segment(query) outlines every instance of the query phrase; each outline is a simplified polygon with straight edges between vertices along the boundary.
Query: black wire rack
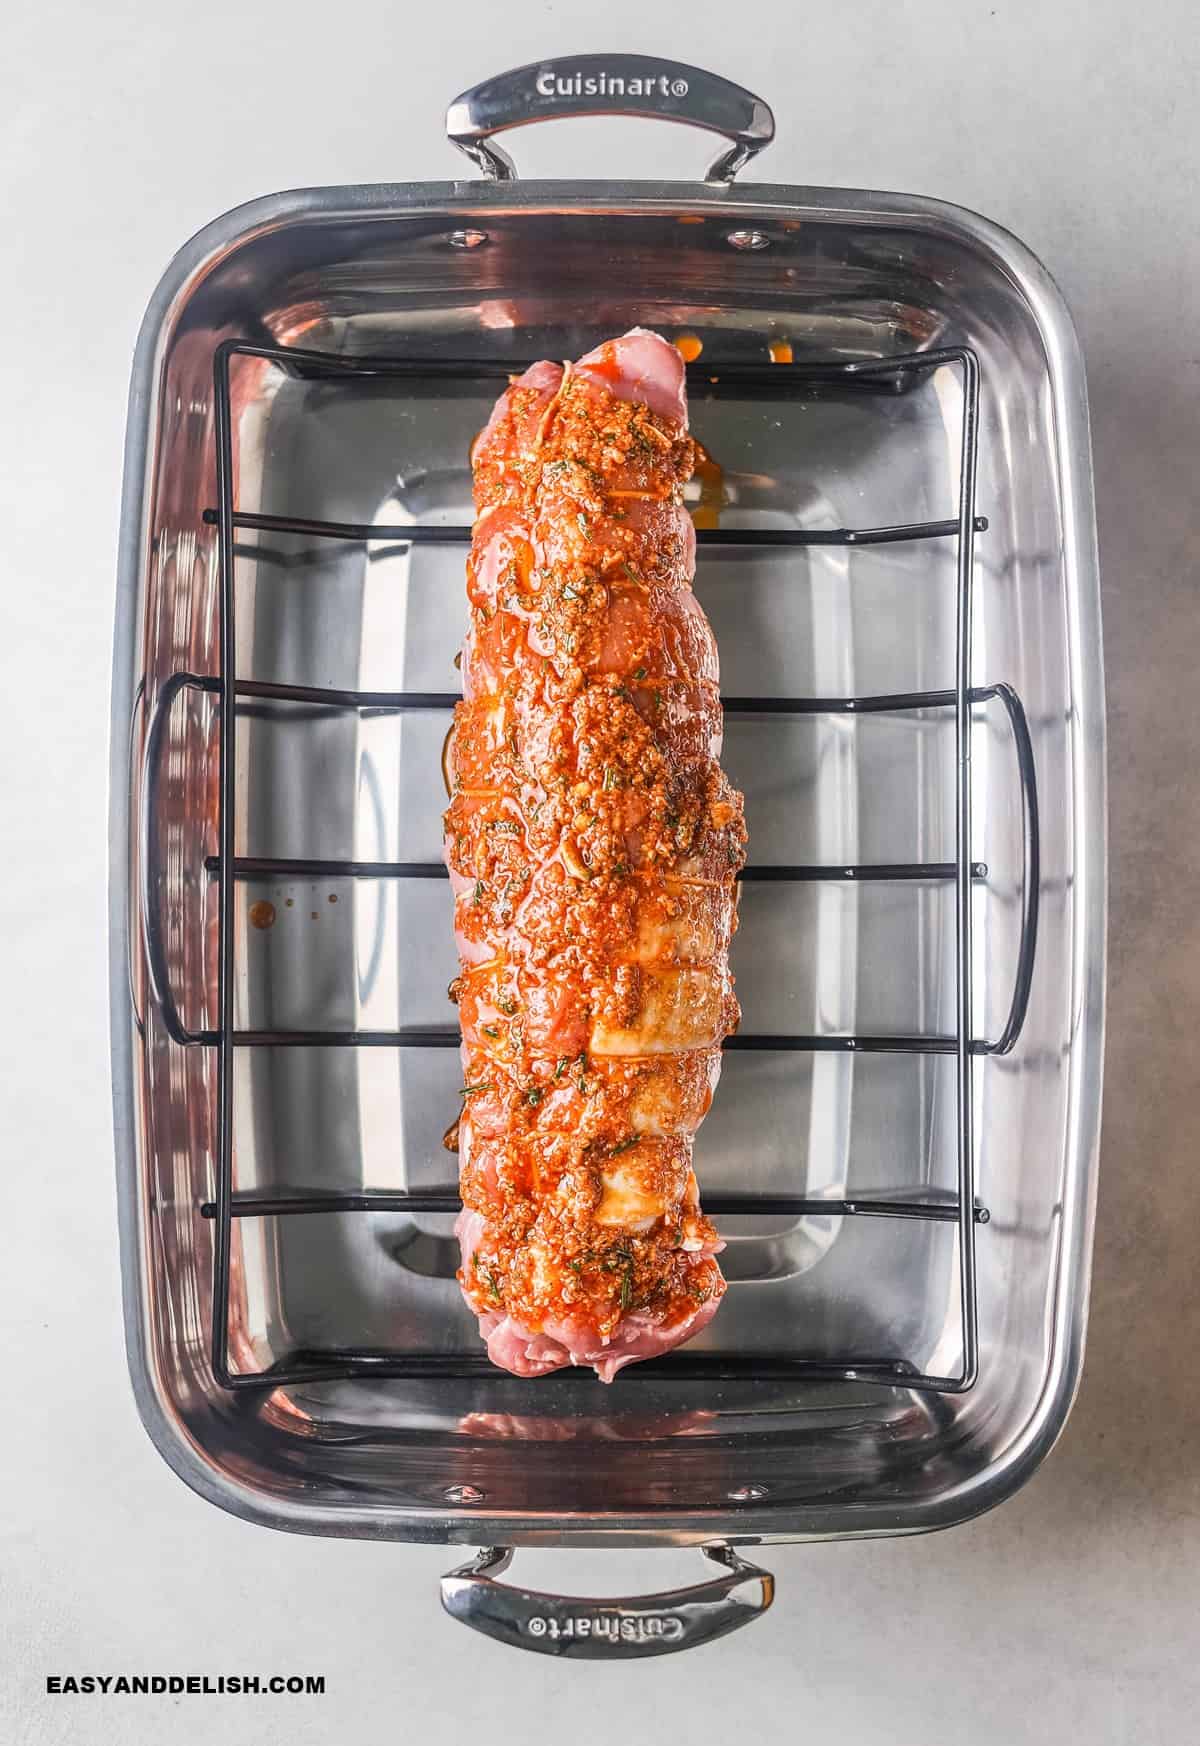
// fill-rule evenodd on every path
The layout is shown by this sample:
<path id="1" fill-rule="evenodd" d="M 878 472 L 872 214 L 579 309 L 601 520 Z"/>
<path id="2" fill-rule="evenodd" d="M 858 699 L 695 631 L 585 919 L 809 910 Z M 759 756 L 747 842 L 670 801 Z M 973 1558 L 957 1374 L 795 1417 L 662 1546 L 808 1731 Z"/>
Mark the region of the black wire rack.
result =
<path id="1" fill-rule="evenodd" d="M 219 531 L 220 671 L 216 676 L 176 671 L 160 687 L 149 715 L 144 744 L 140 911 L 148 985 L 168 1035 L 177 1045 L 218 1051 L 218 1109 L 214 1199 L 199 1209 L 214 1226 L 212 1361 L 218 1382 L 232 1391 L 355 1377 L 432 1377 L 496 1374 L 483 1352 L 440 1354 L 356 1349 L 296 1350 L 256 1373 L 230 1370 L 229 1337 L 232 1230 L 234 1218 L 364 1211 L 453 1213 L 461 1204 L 456 1195 L 413 1192 L 337 1192 L 314 1189 L 234 1190 L 233 1084 L 235 1051 L 254 1047 L 456 1048 L 457 1026 L 382 1031 L 237 1029 L 234 1020 L 234 894 L 238 880 L 264 877 L 445 878 L 441 864 L 243 857 L 234 853 L 236 735 L 239 710 L 278 703 L 344 710 L 452 710 L 458 694 L 320 688 L 240 679 L 235 671 L 235 570 L 237 557 L 268 558 L 262 546 L 238 547 L 238 529 L 403 547 L 470 543 L 469 526 L 356 524 L 248 512 L 234 504 L 230 363 L 236 355 L 268 361 L 295 377 L 466 381 L 507 377 L 518 365 L 499 361 L 345 358 L 291 348 L 226 341 L 214 359 L 218 502 L 203 518 Z M 927 1375 L 902 1356 L 837 1364 L 790 1354 L 678 1353 L 630 1368 L 629 1377 L 847 1380 L 953 1394 L 971 1388 L 979 1368 L 974 1237 L 990 1216 L 975 1194 L 972 1099 L 974 1058 L 1009 1053 L 1021 1032 L 1030 993 L 1038 924 L 1039 826 L 1033 749 L 1023 703 L 1010 685 L 970 685 L 974 539 L 988 525 L 974 508 L 980 369 L 970 348 L 955 347 L 878 360 L 773 366 L 730 364 L 691 373 L 698 392 L 781 397 L 826 386 L 836 391 L 903 392 L 928 371 L 950 366 L 962 373 L 962 411 L 957 512 L 952 519 L 857 529 L 698 530 L 699 550 L 828 545 L 849 547 L 950 539 L 956 542 L 955 683 L 945 689 L 850 697 L 724 697 L 726 715 L 859 715 L 953 710 L 955 727 L 955 859 L 949 862 L 746 867 L 743 880 L 947 882 L 955 886 L 956 1025 L 953 1034 L 738 1034 L 726 1040 L 726 1050 L 953 1055 L 956 1063 L 957 1192 L 898 1198 L 834 1198 L 748 1193 L 704 1196 L 711 1215 L 819 1215 L 951 1222 L 956 1226 L 963 1363 L 957 1375 Z M 219 852 L 206 863 L 219 891 L 217 1026 L 196 1031 L 184 1025 L 170 987 L 164 927 L 156 899 L 161 879 L 154 795 L 173 703 L 185 689 L 212 694 L 221 720 Z M 971 860 L 971 710 L 994 701 L 1004 709 L 1013 736 L 1024 816 L 1021 927 L 1012 998 L 1003 1031 L 991 1040 L 972 1035 L 972 888 L 987 879 L 987 867 Z"/>

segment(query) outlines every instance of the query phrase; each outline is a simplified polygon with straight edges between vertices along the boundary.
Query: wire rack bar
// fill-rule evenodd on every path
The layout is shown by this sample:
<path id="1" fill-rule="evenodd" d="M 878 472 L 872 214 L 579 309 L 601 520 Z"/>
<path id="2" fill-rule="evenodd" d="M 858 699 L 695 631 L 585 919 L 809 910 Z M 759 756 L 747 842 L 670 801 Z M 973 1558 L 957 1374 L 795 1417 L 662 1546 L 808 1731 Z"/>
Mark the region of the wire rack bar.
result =
<path id="1" fill-rule="evenodd" d="M 443 862 L 361 861 L 346 859 L 308 859 L 237 856 L 233 863 L 233 877 L 238 880 L 329 878 L 443 880 L 449 877 Z M 955 862 L 929 863 L 872 863 L 841 866 L 814 864 L 770 864 L 745 866 L 735 876 L 739 881 L 754 883 L 884 882 L 938 883 L 956 879 Z M 221 872 L 220 856 L 209 856 L 204 865 L 214 878 Z M 976 881 L 986 878 L 986 863 L 972 862 L 971 875 Z"/>
<path id="2" fill-rule="evenodd" d="M 958 536 L 958 520 L 945 519 L 915 523 L 859 529 L 842 528 L 832 529 L 696 529 L 697 548 L 716 549 L 876 546 Z M 397 547 L 420 545 L 470 545 L 472 530 L 470 524 L 352 523 L 237 510 L 232 520 L 236 528 L 353 542 L 359 544 L 386 541 Z M 208 525 L 220 525 L 219 511 L 207 509 L 203 518 Z M 236 555 L 247 557 L 261 556 L 257 547 L 241 547 Z M 975 531 L 987 531 L 986 517 L 975 519 Z"/>
<path id="3" fill-rule="evenodd" d="M 235 987 L 233 954 L 235 883 L 224 877 L 219 884 L 218 960 L 218 1064 L 216 1198 L 222 1212 L 215 1222 L 213 1322 L 211 1332 L 213 1369 L 218 1380 L 229 1385 L 232 1375 L 228 1361 L 232 1211 Z M 219 623 L 220 632 L 219 849 L 222 868 L 231 866 L 235 856 L 236 792 L 236 643 L 233 541 L 233 453 L 228 354 L 218 352 L 215 364 L 215 396 L 216 472 L 220 517 L 218 543 L 220 586 Z"/>
<path id="4" fill-rule="evenodd" d="M 758 1052 L 896 1054 L 955 1054 L 957 1041 L 953 1036 L 928 1034 L 738 1033 L 724 1039 L 724 1052 Z M 292 1029 L 244 1028 L 233 1032 L 234 1046 L 253 1048 L 458 1048 L 462 1039 L 456 1027 L 408 1027 L 393 1029 Z M 982 1045 L 977 1045 L 978 1052 L 995 1052 Z M 213 1032 L 204 1040 L 216 1040 Z"/>
<path id="5" fill-rule="evenodd" d="M 707 398 L 805 398 L 815 385 L 835 388 L 842 392 L 857 387 L 867 392 L 895 392 L 909 385 L 912 378 L 944 366 L 961 366 L 964 348 L 953 346 L 862 360 L 806 360 L 783 366 L 751 360 L 729 360 L 686 367 L 689 397 Z M 433 383 L 511 380 L 538 360 L 517 358 L 403 357 L 325 353 L 298 347 L 230 339 L 217 346 L 214 362 L 218 369 L 235 355 L 272 362 L 288 375 L 302 380 L 393 379 Z"/>
<path id="6" fill-rule="evenodd" d="M 974 352 L 962 350 L 963 390 L 959 493 L 959 537 L 957 547 L 955 733 L 957 775 L 956 838 L 956 1057 L 958 1152 L 960 1307 L 962 1331 L 962 1374 L 955 1380 L 954 1391 L 970 1389 L 978 1374 L 978 1351 L 975 1231 L 973 1212 L 975 1194 L 973 1107 L 972 896 L 968 863 L 971 839 L 971 651 L 979 370 Z"/>
<path id="7" fill-rule="evenodd" d="M 463 1205 L 458 1193 L 427 1191 L 335 1191 L 330 1190 L 235 1191 L 231 1209 L 234 1217 L 291 1216 L 314 1213 L 359 1212 L 456 1214 Z M 704 1209 L 711 1216 L 868 1216 L 950 1222 L 958 1219 L 957 1197 L 938 1200 L 927 1198 L 890 1199 L 867 1197 L 848 1199 L 761 1194 L 705 1194 Z M 989 1210 L 977 1201 L 973 1212 L 976 1222 L 984 1225 L 990 1221 Z M 217 1217 L 216 1201 L 201 1203 L 201 1216 L 211 1220 Z"/>
<path id="8" fill-rule="evenodd" d="M 956 695 L 953 689 L 927 690 L 840 697 L 722 695 L 722 704 L 726 715 L 871 715 L 916 712 L 955 707 Z M 318 687 L 271 681 L 238 679 L 234 687 L 238 698 L 333 708 L 414 711 L 452 710 L 461 699 L 460 692 L 374 691 L 323 686 Z M 971 705 L 985 704 L 1009 688 L 996 685 L 972 688 L 967 699 Z"/>
<path id="9" fill-rule="evenodd" d="M 852 1365 L 841 1366 L 788 1353 L 708 1354 L 685 1348 L 665 1359 L 645 1361 L 631 1368 L 645 1381 L 851 1382 L 938 1393 L 960 1392 L 962 1386 L 957 1378 L 922 1375 L 908 1360 L 864 1359 Z M 247 1392 L 370 1377 L 379 1380 L 405 1379 L 476 1378 L 496 1383 L 502 1376 L 483 1353 L 381 1352 L 358 1348 L 330 1348 L 313 1354 L 300 1348 L 258 1374 L 231 1373 L 221 1380 L 230 1392 Z M 540 1378 L 539 1389 L 561 1384 L 573 1374 L 567 1369 Z"/>

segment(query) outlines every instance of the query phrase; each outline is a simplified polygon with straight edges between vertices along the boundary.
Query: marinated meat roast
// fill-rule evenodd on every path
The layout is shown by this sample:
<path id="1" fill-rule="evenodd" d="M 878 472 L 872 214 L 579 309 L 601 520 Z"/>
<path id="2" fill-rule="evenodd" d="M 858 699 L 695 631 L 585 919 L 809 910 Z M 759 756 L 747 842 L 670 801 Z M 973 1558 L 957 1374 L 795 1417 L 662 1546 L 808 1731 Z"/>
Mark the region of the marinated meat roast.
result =
<path id="1" fill-rule="evenodd" d="M 495 1364 L 523 1377 L 588 1364 L 607 1382 L 626 1364 L 660 1354 L 695 1335 L 713 1317 L 726 1286 L 715 1258 L 722 1245 L 701 1210 L 692 1163 L 693 1135 L 712 1102 L 724 1039 L 739 1022 L 727 957 L 746 837 L 741 799 L 719 767 L 722 727 L 715 639 L 692 590 L 696 540 L 682 493 L 695 465 L 680 354 L 656 334 L 637 328 L 572 364 L 536 363 L 503 393 L 472 451 L 477 516 L 468 568 L 470 620 L 447 766 L 453 794 L 444 819 L 461 973 L 452 986 L 462 1025 L 460 1281 Z"/>

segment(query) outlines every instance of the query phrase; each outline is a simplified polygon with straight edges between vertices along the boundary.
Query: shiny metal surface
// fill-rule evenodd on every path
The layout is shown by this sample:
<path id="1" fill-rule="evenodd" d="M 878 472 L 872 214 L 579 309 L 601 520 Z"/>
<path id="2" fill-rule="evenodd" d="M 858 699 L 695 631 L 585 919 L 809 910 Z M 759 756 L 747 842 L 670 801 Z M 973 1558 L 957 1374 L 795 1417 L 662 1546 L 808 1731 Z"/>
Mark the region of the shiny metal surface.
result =
<path id="1" fill-rule="evenodd" d="M 509 1548 L 484 1548 L 474 1561 L 443 1576 L 441 1588 L 442 1605 L 451 1617 L 507 1645 L 565 1659 L 614 1660 L 659 1656 L 697 1647 L 737 1630 L 767 1612 L 774 1597 L 774 1578 L 766 1571 L 741 1559 L 731 1547 L 706 1548 L 706 1556 L 725 1568 L 725 1576 L 685 1589 L 636 1597 L 603 1598 L 565 1597 L 500 1583 L 495 1579 L 507 1569 L 513 1556 Z"/>
<path id="2" fill-rule="evenodd" d="M 677 1542 L 912 1531 L 961 1519 L 1008 1494 L 1039 1461 L 1063 1423 L 1080 1372 L 1099 1111 L 1104 955 L 1103 693 L 1086 404 L 1075 338 L 1056 289 L 1021 245 L 984 221 L 929 201 L 835 191 L 519 183 L 329 190 L 271 198 L 217 221 L 177 258 L 147 313 L 132 389 L 114 687 L 115 733 L 138 743 L 169 673 L 216 671 L 212 356 L 222 338 L 257 337 L 355 354 L 567 356 L 632 322 L 694 332 L 717 361 L 785 336 L 797 356 L 883 356 L 931 343 L 972 345 L 982 372 L 978 502 L 991 525 L 977 546 L 974 681 L 1016 685 L 1028 710 L 1043 811 L 1039 947 L 1025 1029 L 1012 1055 L 974 1065 L 977 1186 L 993 1217 L 979 1238 L 980 1370 L 975 1390 L 954 1399 L 845 1385 L 529 1384 L 510 1379 L 326 1383 L 235 1401 L 214 1385 L 207 1358 L 214 1087 L 212 1052 L 172 1043 L 147 992 L 145 950 L 126 928 L 138 795 L 114 794 L 114 1055 L 127 1332 L 138 1403 L 153 1437 L 188 1483 L 242 1516 L 309 1531 L 465 1542 Z M 709 555 L 698 579 L 731 692 L 843 694 L 947 685 L 953 658 L 953 557 L 927 547 Z M 946 1187 L 953 1146 L 952 1060 L 732 1054 L 696 1157 L 704 1186 L 853 1194 Z M 493 391 L 299 382 L 246 362 L 234 391 L 240 505 L 365 523 L 470 518 L 466 449 Z M 462 614 L 461 553 L 433 547 L 323 546 L 263 533 L 249 538 L 239 571 L 239 673 L 301 684 L 451 690 Z M 959 1338 L 952 1226 L 818 1217 L 730 1227 L 730 1296 L 708 1336 L 714 1348 L 870 1354 L 902 1345 L 930 1366 L 953 1364 Z M 747 886 L 734 966 L 750 1029 L 952 1028 L 953 901 L 938 886 Z M 694 405 L 694 428 L 726 468 L 729 525 L 828 526 L 948 515 L 960 406 L 942 373 L 907 397 Z M 255 1366 L 306 1340 L 444 1352 L 470 1341 L 446 1218 L 356 1214 L 238 1221 L 232 1347 Z M 725 757 L 748 796 L 754 857 L 794 861 L 946 859 L 953 846 L 953 727 L 946 720 L 885 718 L 733 724 Z M 447 1023 L 441 991 L 454 966 L 446 890 L 434 880 L 391 887 L 276 880 L 236 891 L 239 1023 Z M 454 1163 L 438 1147 L 458 1081 L 450 1051 L 253 1050 L 239 1058 L 235 1113 L 237 1186 L 428 1187 L 452 1184 Z M 276 707 L 239 720 L 237 853 L 418 860 L 438 854 L 438 721 Z M 166 969 L 186 1026 L 213 1026 L 215 724 L 211 697 L 186 689 L 166 726 L 157 854 Z M 1022 914 L 1023 801 L 1003 709 L 976 712 L 973 855 L 989 867 L 975 905 L 974 1033 L 996 1035 L 1007 1016 Z M 765 248 L 731 247 L 732 232 L 761 234 Z M 273 926 L 251 925 L 256 901 L 274 906 Z"/>
<path id="3" fill-rule="evenodd" d="M 446 129 L 448 137 L 490 178 L 501 181 L 515 180 L 516 171 L 511 159 L 495 142 L 494 134 L 537 121 L 575 115 L 647 116 L 682 122 L 725 136 L 730 142 L 709 167 L 705 179 L 713 184 L 731 183 L 735 175 L 775 137 L 774 117 L 766 102 L 726 79 L 687 64 L 649 56 L 616 54 L 580 56 L 528 64 L 484 81 L 459 95 L 447 109 Z"/>

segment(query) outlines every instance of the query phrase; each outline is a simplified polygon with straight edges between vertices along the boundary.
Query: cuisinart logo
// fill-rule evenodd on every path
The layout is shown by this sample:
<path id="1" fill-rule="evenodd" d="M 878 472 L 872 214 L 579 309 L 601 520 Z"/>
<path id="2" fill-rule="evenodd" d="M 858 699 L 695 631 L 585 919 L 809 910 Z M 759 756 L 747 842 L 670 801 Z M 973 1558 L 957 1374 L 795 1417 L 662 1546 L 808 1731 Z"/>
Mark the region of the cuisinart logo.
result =
<path id="1" fill-rule="evenodd" d="M 614 1643 L 678 1642 L 685 1636 L 685 1622 L 679 1615 L 671 1613 L 651 1613 L 630 1617 L 617 1613 L 596 1613 L 555 1617 L 539 1615 L 530 1616 L 525 1627 L 528 1634 L 536 1638 L 547 1637 L 553 1640 L 581 1639 L 590 1637 Z"/>
<path id="2" fill-rule="evenodd" d="M 585 74 L 579 71 L 562 74 L 548 70 L 538 73 L 536 89 L 539 96 L 545 99 L 580 97 L 648 97 L 656 94 L 678 98 L 687 96 L 689 88 L 687 79 L 667 75 L 647 76 L 620 76 L 601 71 L 594 74 Z"/>

